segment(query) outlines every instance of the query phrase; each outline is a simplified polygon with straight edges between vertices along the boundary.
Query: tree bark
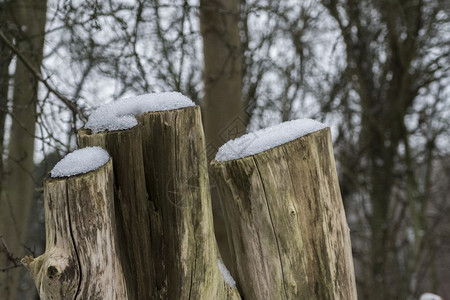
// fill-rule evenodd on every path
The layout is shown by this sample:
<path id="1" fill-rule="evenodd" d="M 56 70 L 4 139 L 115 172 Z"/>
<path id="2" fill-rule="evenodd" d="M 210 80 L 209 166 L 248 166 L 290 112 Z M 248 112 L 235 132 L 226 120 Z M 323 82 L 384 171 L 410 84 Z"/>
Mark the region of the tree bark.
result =
<path id="1" fill-rule="evenodd" d="M 3 193 L 0 199 L 0 232 L 7 242 L 10 250 L 15 256 L 23 255 L 24 247 L 27 231 L 34 185 L 31 174 L 34 167 L 34 140 L 36 117 L 36 108 L 38 84 L 36 79 L 21 61 L 17 60 L 14 76 L 12 123 L 8 154 L 7 169 L 3 184 Z M 11 6 L 11 21 L 23 30 L 16 38 L 20 50 L 36 69 L 40 68 L 42 60 L 46 18 L 46 0 L 15 0 L 10 2 Z M 19 269 L 12 269 L 7 272 L 0 272 L 0 299 L 14 299 L 15 290 L 17 286 L 19 273 Z M 6 261 L 0 257 L 0 265 L 5 266 Z"/>
<path id="2" fill-rule="evenodd" d="M 0 159 L 0 196 L 2 191 L 2 185 L 4 173 L 3 157 L 4 151 L 5 123 L 6 118 L 8 110 L 8 105 L 9 75 L 9 67 L 12 59 L 12 55 L 10 50 L 5 43 L 0 41 L 0 155 L 2 155 Z M 10 4 L 11 3 L 8 2 L 0 4 L 0 29 L 2 32 L 6 32 L 8 28 L 8 23 L 7 23 L 10 19 L 11 12 L 10 11 Z"/>
<path id="3" fill-rule="evenodd" d="M 90 130 L 81 130 L 78 134 L 80 147 L 99 146 L 105 149 L 111 156 L 113 160 L 116 188 L 115 199 L 116 219 L 120 242 L 121 258 L 123 263 L 128 292 L 130 299 L 154 299 L 156 291 L 154 287 L 154 270 L 152 258 L 150 223 L 148 211 L 147 191 L 145 186 L 144 163 L 142 152 L 142 144 L 140 128 L 136 127 L 128 130 L 108 132 L 102 132 L 92 135 Z"/>
<path id="4" fill-rule="evenodd" d="M 146 185 L 150 197 L 153 253 L 156 264 L 155 274 L 160 297 L 164 299 L 241 299 L 236 288 L 227 284 L 218 267 L 220 256 L 214 236 L 206 152 L 200 109 L 196 106 L 176 110 L 146 113 L 138 117 L 141 124 Z"/>
<path id="5" fill-rule="evenodd" d="M 46 252 L 35 259 L 26 256 L 22 261 L 31 273 L 35 281 L 41 299 L 127 299 L 125 283 L 122 267 L 118 258 L 117 247 L 118 237 L 115 226 L 114 203 L 114 183 L 112 163 L 110 159 L 107 164 L 92 172 L 67 178 L 49 179 L 44 184 L 46 223 Z"/>
<path id="6" fill-rule="evenodd" d="M 203 105 L 207 155 L 209 161 L 213 159 L 218 148 L 227 141 L 245 133 L 248 119 L 244 116 L 244 111 L 242 103 L 242 63 L 239 21 L 239 0 L 200 0 L 200 24 L 203 41 L 204 67 L 204 92 Z M 230 253 L 229 255 L 224 221 L 222 215 L 214 182 L 211 182 L 211 189 L 216 237 L 223 259 L 228 266 L 231 262 Z"/>
<path id="7" fill-rule="evenodd" d="M 349 232 L 342 203 L 336 171 L 330 132 L 328 128 L 300 138 L 250 157 L 223 162 L 212 161 L 212 167 L 223 197 L 221 204 L 225 215 L 231 250 L 235 258 L 233 270 L 240 289 L 246 299 L 357 299 Z"/>
<path id="8" fill-rule="evenodd" d="M 245 133 L 245 125 L 242 103 L 241 53 L 239 29 L 239 0 L 201 0 L 200 21 L 203 42 L 204 64 L 204 83 L 205 87 L 204 106 L 205 133 L 208 146 L 214 148 L 214 152 L 208 150 L 209 160 L 213 158 L 218 147 L 229 140 Z"/>

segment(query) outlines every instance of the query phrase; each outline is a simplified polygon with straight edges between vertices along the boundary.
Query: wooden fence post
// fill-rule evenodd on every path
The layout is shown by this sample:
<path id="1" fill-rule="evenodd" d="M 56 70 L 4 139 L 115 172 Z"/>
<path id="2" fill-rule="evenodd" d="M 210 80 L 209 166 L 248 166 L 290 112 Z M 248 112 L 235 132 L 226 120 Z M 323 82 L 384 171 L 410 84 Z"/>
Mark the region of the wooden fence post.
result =
<path id="1" fill-rule="evenodd" d="M 235 260 L 232 272 L 245 299 L 356 299 L 356 290 L 348 225 L 347 225 L 336 172 L 330 132 L 329 128 L 325 128 L 279 146 L 251 156 L 227 161 L 212 161 L 212 167 L 222 196 L 221 204 L 224 211 L 231 250 Z"/>
<path id="2" fill-rule="evenodd" d="M 79 142 L 81 147 L 92 146 L 99 146 L 106 149 L 113 159 L 115 182 L 115 207 L 121 257 L 123 263 L 129 298 L 134 299 L 151 299 L 156 296 L 154 268 L 152 260 L 150 224 L 148 210 L 147 191 L 146 193 L 140 130 L 138 126 L 130 129 L 92 134 L 90 130 L 79 130 L 78 135 Z"/>
<path id="3" fill-rule="evenodd" d="M 21 261 L 28 269 L 33 277 L 41 299 L 127 299 L 127 294 L 124 277 L 116 249 L 118 240 L 115 225 L 113 197 L 113 171 L 111 159 L 97 170 L 88 173 L 69 177 L 47 179 L 44 186 L 45 204 L 46 249 L 45 253 L 35 259 L 31 257 L 26 257 Z"/>

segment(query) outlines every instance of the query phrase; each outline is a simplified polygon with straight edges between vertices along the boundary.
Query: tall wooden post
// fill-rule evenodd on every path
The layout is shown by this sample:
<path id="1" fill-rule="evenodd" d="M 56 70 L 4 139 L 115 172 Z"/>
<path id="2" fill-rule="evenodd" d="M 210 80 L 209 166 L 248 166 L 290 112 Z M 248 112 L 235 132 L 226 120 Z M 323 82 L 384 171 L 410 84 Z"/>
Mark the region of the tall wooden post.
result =
<path id="1" fill-rule="evenodd" d="M 46 180 L 44 187 L 45 202 L 46 248 L 45 253 L 35 259 L 31 257 L 26 257 L 21 261 L 29 270 L 34 279 L 41 299 L 127 299 L 127 294 L 122 266 L 118 257 L 117 244 L 118 239 L 115 224 L 113 197 L 114 191 L 114 183 L 112 163 L 110 159 L 105 165 L 94 171 L 85 174 L 68 177 Z"/>
<path id="2" fill-rule="evenodd" d="M 152 299 L 156 294 L 154 279 L 155 278 L 150 241 L 151 238 L 147 196 L 144 173 L 141 134 L 138 126 L 127 130 L 93 133 L 89 130 L 79 130 L 78 136 L 81 147 L 92 146 L 99 146 L 107 150 L 113 159 L 115 182 L 115 207 L 118 232 L 120 241 L 119 243 L 121 252 L 128 292 L 130 299 Z"/>
<path id="3" fill-rule="evenodd" d="M 225 215 L 228 235 L 234 263 L 232 270 L 245 299 L 357 299 L 349 233 L 342 202 L 336 171 L 330 132 L 328 127 L 287 143 L 252 156 L 223 162 L 213 161 L 212 166 L 221 192 L 223 196 L 221 203 Z"/>
<path id="4" fill-rule="evenodd" d="M 220 256 L 214 235 L 204 134 L 202 126 L 200 108 L 196 106 L 166 111 L 150 112 L 137 116 L 141 125 L 146 183 L 151 205 L 152 243 L 155 262 L 160 263 L 156 265 L 156 281 L 161 292 L 160 297 L 164 299 L 241 299 L 234 285 L 225 278 L 219 267 Z"/>

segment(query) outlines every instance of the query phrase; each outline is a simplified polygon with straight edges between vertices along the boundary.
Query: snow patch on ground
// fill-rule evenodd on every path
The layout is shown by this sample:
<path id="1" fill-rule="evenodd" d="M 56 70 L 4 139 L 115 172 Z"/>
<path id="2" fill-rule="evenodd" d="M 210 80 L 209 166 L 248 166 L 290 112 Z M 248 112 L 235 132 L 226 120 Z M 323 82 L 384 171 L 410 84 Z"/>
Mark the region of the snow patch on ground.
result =
<path id="1" fill-rule="evenodd" d="M 236 284 L 235 280 L 234 280 L 226 267 L 220 259 L 218 259 L 218 265 L 219 269 L 221 272 L 225 280 L 225 281 L 229 286 L 234 287 L 236 286 Z"/>
<path id="2" fill-rule="evenodd" d="M 298 138 L 327 127 L 325 125 L 317 121 L 310 119 L 299 119 L 297 120 L 288 121 L 277 125 L 246 134 L 233 140 L 229 141 L 219 148 L 215 158 L 216 161 L 225 161 L 237 159 L 253 155 L 286 143 Z"/>
<path id="3" fill-rule="evenodd" d="M 420 300 L 441 300 L 443 299 L 439 296 L 435 294 L 429 293 L 425 293 L 420 296 Z"/>
<path id="4" fill-rule="evenodd" d="M 99 147 L 89 147 L 80 149 L 68 154 L 61 160 L 57 163 L 50 173 L 51 178 L 63 177 L 67 177 L 85 173 L 96 170 L 102 166 L 107 163 L 110 157 L 108 153 L 103 149 Z"/>
<path id="5" fill-rule="evenodd" d="M 95 134 L 102 131 L 125 130 L 136 126 L 138 122 L 134 116 L 149 112 L 172 110 L 186 107 L 195 106 L 195 103 L 187 97 L 177 92 L 165 92 L 161 93 L 151 93 L 111 102 L 101 106 L 91 114 L 85 126 L 87 129 L 91 129 Z"/>

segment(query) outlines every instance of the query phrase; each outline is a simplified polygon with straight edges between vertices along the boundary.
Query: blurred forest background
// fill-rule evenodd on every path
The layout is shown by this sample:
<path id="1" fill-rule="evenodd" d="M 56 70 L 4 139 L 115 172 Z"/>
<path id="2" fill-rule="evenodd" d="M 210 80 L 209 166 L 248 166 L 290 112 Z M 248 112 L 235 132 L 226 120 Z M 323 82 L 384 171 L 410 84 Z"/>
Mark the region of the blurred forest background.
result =
<path id="1" fill-rule="evenodd" d="M 35 287 L 17 259 L 28 253 L 41 254 L 45 249 L 45 233 L 43 221 L 42 179 L 60 157 L 76 148 L 76 130 L 82 127 L 92 109 L 113 99 L 150 92 L 180 91 L 202 106 L 209 158 L 213 157 L 218 147 L 229 139 L 245 132 L 292 119 L 307 117 L 317 119 L 331 126 L 343 199 L 350 228 L 359 299 L 417 299 L 422 292 L 433 292 L 450 299 L 450 120 L 450 0 L 306 0 L 302 1 L 240 0 L 0 0 L 0 190 L 0 299 L 36 299 Z M 215 230 L 226 262 L 226 248 L 220 214 L 215 203 Z"/>

